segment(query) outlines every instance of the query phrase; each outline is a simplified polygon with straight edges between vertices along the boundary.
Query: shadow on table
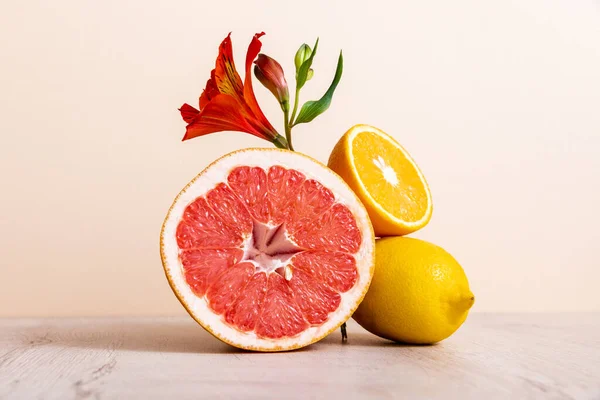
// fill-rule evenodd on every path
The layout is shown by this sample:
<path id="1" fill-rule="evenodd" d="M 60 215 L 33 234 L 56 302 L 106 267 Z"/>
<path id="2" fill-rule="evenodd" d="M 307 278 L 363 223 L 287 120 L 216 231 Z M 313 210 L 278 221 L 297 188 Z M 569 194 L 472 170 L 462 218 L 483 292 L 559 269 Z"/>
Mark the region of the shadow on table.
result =
<path id="1" fill-rule="evenodd" d="M 341 335 L 339 331 L 332 333 L 314 346 L 323 345 L 333 345 L 338 344 L 350 347 L 370 347 L 393 348 L 425 347 L 436 346 L 436 344 L 431 345 L 427 344 L 426 345 L 414 344 L 398 343 L 387 339 L 381 338 L 362 329 L 359 331 L 348 331 L 348 338 L 346 343 L 342 343 L 341 339 Z"/>
<path id="2" fill-rule="evenodd" d="M 79 319 L 47 319 L 39 326 L 29 332 L 25 331 L 21 332 L 28 345 L 49 345 L 87 349 L 98 349 L 126 351 L 180 353 L 215 354 L 229 354 L 234 353 L 259 354 L 230 346 L 218 340 L 193 321 L 185 318 L 83 318 Z M 339 346 L 343 348 L 370 347 L 390 348 L 417 347 L 423 346 L 396 343 L 373 335 L 359 328 L 359 331 L 349 330 L 347 343 L 342 343 L 340 331 L 336 331 L 316 344 L 298 350 L 294 352 L 314 351 L 325 346 Z"/>
<path id="3" fill-rule="evenodd" d="M 134 318 L 106 319 L 93 319 L 48 320 L 48 332 L 45 336 L 37 338 L 30 338 L 32 342 L 39 341 L 58 346 L 126 351 L 213 354 L 240 353 L 245 351 L 228 345 L 216 339 L 197 324 L 190 320 L 176 318 L 156 319 Z M 35 333 L 40 333 L 38 328 Z"/>

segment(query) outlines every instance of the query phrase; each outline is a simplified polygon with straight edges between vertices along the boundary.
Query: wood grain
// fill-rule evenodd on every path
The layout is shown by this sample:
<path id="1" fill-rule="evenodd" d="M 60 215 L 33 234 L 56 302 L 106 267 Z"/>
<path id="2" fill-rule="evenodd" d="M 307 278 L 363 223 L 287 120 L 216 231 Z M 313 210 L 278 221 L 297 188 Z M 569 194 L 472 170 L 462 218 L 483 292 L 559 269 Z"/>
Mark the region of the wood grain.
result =
<path id="1" fill-rule="evenodd" d="M 342 345 L 339 331 L 309 348 L 287 353 L 264 354 L 241 351 L 219 342 L 188 318 L 0 319 L 0 399 L 187 399 L 208 398 L 281 399 L 354 398 L 407 399 L 600 399 L 600 314 L 473 314 L 453 337 L 436 346 L 410 346 L 396 344 L 370 335 L 351 320 L 348 325 L 349 342 Z"/>

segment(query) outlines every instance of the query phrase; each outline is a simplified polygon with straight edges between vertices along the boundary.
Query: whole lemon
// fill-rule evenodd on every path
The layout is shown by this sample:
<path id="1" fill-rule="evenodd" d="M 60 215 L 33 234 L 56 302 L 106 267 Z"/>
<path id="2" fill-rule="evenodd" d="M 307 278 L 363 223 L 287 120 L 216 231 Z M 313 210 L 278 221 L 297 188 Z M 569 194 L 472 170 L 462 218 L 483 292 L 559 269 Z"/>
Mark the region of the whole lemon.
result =
<path id="1" fill-rule="evenodd" d="M 466 319 L 469 310 L 474 303 L 474 296 L 470 290 L 467 278 L 462 268 L 450 254 L 440 247 L 422 240 L 404 237 L 387 237 L 376 241 L 376 259 L 375 272 L 368 292 L 353 317 L 360 325 L 375 335 L 395 341 L 418 344 L 428 344 L 438 342 L 448 337 L 456 331 Z"/>

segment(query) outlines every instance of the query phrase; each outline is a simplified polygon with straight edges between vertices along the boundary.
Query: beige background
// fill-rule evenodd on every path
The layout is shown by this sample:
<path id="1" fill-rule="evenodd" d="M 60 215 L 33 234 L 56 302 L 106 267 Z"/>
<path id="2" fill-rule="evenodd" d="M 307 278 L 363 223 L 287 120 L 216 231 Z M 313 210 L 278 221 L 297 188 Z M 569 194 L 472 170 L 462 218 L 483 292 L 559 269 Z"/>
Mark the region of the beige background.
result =
<path id="1" fill-rule="evenodd" d="M 330 111 L 309 125 L 296 128 L 296 148 L 324 161 L 340 135 L 354 123 L 370 123 L 388 131 L 409 149 L 428 178 L 433 191 L 436 212 L 429 226 L 415 235 L 448 248 L 464 266 L 477 298 L 476 311 L 599 310 L 600 244 L 600 4 L 591 0 L 433 1 L 283 1 L 176 2 L 63 0 L 6 2 L 0 7 L 0 175 L 2 186 L 0 201 L 0 315 L 183 314 L 164 278 L 158 254 L 159 229 L 169 205 L 182 186 L 217 156 L 241 147 L 268 145 L 245 134 L 224 133 L 180 143 L 185 128 L 176 109 L 184 102 L 195 102 L 212 68 L 219 42 L 231 29 L 239 66 L 252 33 L 265 30 L 264 51 L 281 61 L 292 82 L 294 51 L 303 42 L 322 37 L 315 77 L 304 90 L 304 100 L 319 97 L 333 75 L 338 49 L 343 48 L 347 67 Z M 275 101 L 260 87 L 259 99 L 278 128 L 281 120 Z"/>

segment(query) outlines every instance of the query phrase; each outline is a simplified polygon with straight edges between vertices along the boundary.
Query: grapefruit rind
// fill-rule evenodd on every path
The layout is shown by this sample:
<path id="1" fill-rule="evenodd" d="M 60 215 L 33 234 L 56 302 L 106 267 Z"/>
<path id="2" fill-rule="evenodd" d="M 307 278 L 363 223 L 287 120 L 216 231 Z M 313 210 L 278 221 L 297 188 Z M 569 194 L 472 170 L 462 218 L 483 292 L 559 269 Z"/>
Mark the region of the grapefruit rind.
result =
<path id="1" fill-rule="evenodd" d="M 161 230 L 160 243 L 161 258 L 165 274 L 174 293 L 191 317 L 215 337 L 233 346 L 249 350 L 264 351 L 280 351 L 297 349 L 316 342 L 329 334 L 350 318 L 366 294 L 374 272 L 374 248 L 375 242 L 373 229 L 366 210 L 358 198 L 342 178 L 323 164 L 303 154 L 279 149 L 250 148 L 230 153 L 216 160 L 184 187 L 175 199 L 167 214 Z M 204 195 L 218 184 L 227 181 L 227 177 L 231 170 L 238 166 L 260 167 L 265 170 L 274 165 L 294 169 L 304 174 L 307 179 L 316 179 L 334 192 L 336 202 L 347 206 L 353 213 L 359 230 L 362 234 L 362 240 L 359 250 L 354 254 L 358 276 L 357 281 L 351 289 L 342 293 L 340 305 L 322 325 L 312 326 L 295 336 L 276 339 L 259 338 L 254 332 L 242 332 L 224 322 L 222 316 L 214 313 L 209 307 L 205 299 L 197 296 L 186 282 L 179 257 L 179 250 L 176 238 L 177 227 L 187 206 L 199 197 Z"/>

